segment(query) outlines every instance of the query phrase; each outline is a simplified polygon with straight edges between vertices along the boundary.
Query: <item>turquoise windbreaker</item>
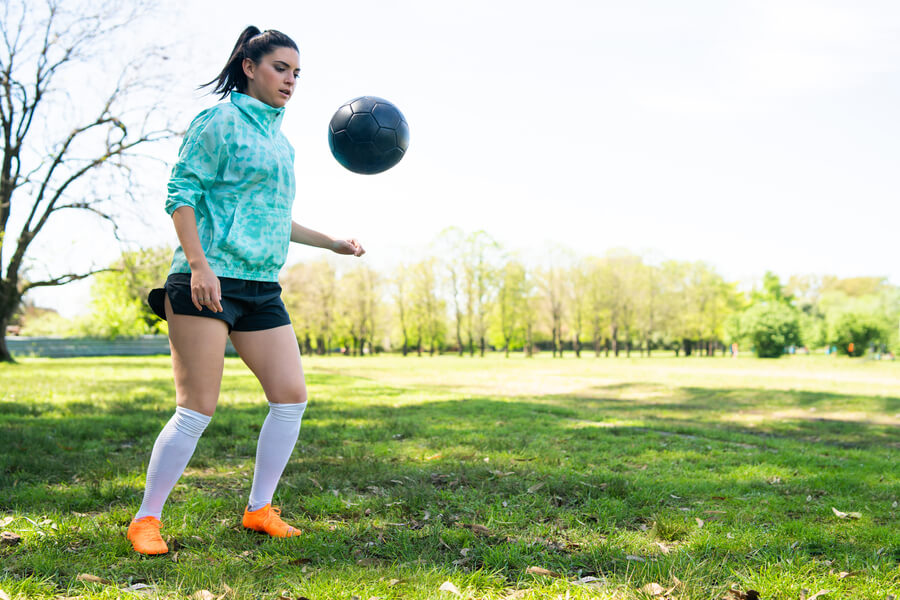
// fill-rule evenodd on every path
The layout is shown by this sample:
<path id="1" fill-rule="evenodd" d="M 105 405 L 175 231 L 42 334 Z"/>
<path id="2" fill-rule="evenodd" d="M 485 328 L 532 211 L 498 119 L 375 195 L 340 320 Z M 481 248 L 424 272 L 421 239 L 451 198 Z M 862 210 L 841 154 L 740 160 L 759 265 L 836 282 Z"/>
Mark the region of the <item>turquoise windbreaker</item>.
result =
<path id="1" fill-rule="evenodd" d="M 250 280 L 275 282 L 286 258 L 290 238 L 293 200 L 295 195 L 294 150 L 279 129 L 285 108 L 275 108 L 244 94 L 232 91 L 229 102 L 222 102 L 200 113 L 192 122 L 184 138 L 168 184 L 168 195 L 165 209 L 170 215 L 180 206 L 191 206 L 195 212 L 199 236 L 207 260 L 217 276 Z M 170 273 L 191 273 L 181 246 L 174 253 Z"/>

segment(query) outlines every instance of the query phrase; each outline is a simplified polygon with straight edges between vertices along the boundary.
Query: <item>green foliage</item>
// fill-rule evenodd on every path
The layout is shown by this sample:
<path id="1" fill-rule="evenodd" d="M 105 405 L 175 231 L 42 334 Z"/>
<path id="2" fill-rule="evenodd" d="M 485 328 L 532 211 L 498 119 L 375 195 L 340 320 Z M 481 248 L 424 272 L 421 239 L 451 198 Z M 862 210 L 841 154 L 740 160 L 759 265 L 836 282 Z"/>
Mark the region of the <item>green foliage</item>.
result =
<path id="1" fill-rule="evenodd" d="M 871 343 L 885 339 L 883 325 L 876 316 L 869 313 L 846 311 L 832 316 L 828 323 L 828 342 L 837 347 L 839 353 L 846 355 L 858 357 L 863 355 Z"/>
<path id="2" fill-rule="evenodd" d="M 20 333 L 21 336 L 38 337 L 64 337 L 78 335 L 80 330 L 79 323 L 66 318 L 54 311 L 44 311 L 40 313 L 28 316 L 22 320 L 23 324 Z"/>
<path id="3" fill-rule="evenodd" d="M 91 313 L 82 321 L 76 331 L 81 335 L 105 338 L 131 337 L 167 332 L 166 324 L 153 313 L 147 302 L 147 296 L 150 290 L 163 285 L 168 271 L 172 252 L 170 248 L 160 247 L 126 252 L 111 266 L 112 270 L 95 275 L 91 291 Z"/>
<path id="4" fill-rule="evenodd" d="M 797 311 L 788 305 L 781 303 L 766 303 L 754 305 L 744 313 L 741 322 L 741 330 L 746 338 L 753 346 L 758 356 L 762 358 L 778 358 L 783 354 L 787 346 L 800 344 L 800 325 Z"/>

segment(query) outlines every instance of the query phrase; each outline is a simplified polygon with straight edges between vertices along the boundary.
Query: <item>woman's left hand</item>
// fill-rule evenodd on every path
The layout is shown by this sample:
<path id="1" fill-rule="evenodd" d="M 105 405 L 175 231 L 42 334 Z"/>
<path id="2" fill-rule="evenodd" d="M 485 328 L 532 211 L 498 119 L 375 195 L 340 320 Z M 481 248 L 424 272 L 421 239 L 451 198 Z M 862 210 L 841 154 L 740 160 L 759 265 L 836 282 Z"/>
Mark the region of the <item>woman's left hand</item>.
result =
<path id="1" fill-rule="evenodd" d="M 366 252 L 356 239 L 350 239 L 346 240 L 334 240 L 331 250 L 336 253 L 344 255 L 352 255 L 358 257 L 363 255 Z"/>

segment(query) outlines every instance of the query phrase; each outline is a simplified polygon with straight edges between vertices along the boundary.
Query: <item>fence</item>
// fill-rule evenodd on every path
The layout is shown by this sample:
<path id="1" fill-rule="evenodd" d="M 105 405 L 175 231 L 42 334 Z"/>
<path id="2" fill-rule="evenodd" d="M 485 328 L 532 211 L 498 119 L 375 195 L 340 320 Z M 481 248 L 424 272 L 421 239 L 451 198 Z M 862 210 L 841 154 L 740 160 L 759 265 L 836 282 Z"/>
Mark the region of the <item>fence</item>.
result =
<path id="1" fill-rule="evenodd" d="M 10 353 L 15 357 L 31 356 L 56 358 L 94 356 L 135 356 L 171 354 L 167 336 L 147 336 L 134 338 L 124 338 L 111 340 L 86 338 L 30 337 L 7 337 L 6 342 Z M 227 343 L 226 354 L 235 355 L 235 351 L 229 339 Z"/>

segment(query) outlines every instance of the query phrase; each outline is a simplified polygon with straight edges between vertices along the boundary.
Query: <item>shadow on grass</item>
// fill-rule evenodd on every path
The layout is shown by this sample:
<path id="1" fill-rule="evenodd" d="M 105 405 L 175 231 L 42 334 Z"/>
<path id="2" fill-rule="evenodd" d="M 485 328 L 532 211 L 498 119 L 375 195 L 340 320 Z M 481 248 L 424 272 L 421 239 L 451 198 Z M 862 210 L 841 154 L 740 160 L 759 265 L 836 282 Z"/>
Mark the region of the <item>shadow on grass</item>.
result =
<path id="1" fill-rule="evenodd" d="M 896 533 L 889 537 L 890 511 L 872 510 L 866 524 L 872 531 L 851 540 L 832 531 L 822 515 L 833 519 L 827 503 L 880 506 L 897 493 L 896 478 L 878 478 L 896 466 L 896 426 L 859 421 L 766 418 L 751 425 L 732 418 L 740 411 L 757 411 L 765 416 L 787 408 L 830 406 L 847 398 L 837 394 L 741 389 L 678 388 L 643 401 L 616 398 L 629 387 L 595 388 L 590 395 L 531 398 L 477 397 L 416 401 L 433 393 L 428 387 L 388 388 L 357 378 L 312 374 L 307 381 L 320 390 L 307 411 L 298 447 L 275 498 L 288 514 L 306 517 L 303 551 L 312 564 L 392 563 L 424 560 L 453 569 L 495 568 L 511 577 L 535 564 L 569 573 L 620 572 L 631 568 L 623 548 L 606 539 L 631 535 L 644 540 L 654 521 L 664 517 L 689 524 L 687 536 L 704 534 L 693 519 L 709 521 L 708 527 L 783 531 L 787 522 L 804 522 L 797 547 L 781 539 L 778 551 L 814 557 L 826 553 L 862 554 L 888 546 L 887 557 L 900 552 Z M 139 504 L 144 471 L 154 439 L 172 412 L 172 383 L 152 379 L 128 378 L 102 384 L 83 400 L 0 402 L 0 434 L 5 448 L 0 461 L 0 510 L 23 514 L 71 511 L 130 514 Z M 215 545 L 236 556 L 262 546 L 267 553 L 297 558 L 297 545 L 245 536 L 236 520 L 246 497 L 258 431 L 267 410 L 263 402 L 241 398 L 260 395 L 254 379 L 230 374 L 223 385 L 225 396 L 167 510 L 187 519 L 191 510 L 202 506 L 204 518 L 225 523 Z M 760 538 L 729 540 L 722 534 L 703 541 L 704 561 L 750 555 Z M 867 398 L 888 413 L 900 409 L 898 398 Z M 462 548 L 475 548 L 471 560 L 459 562 Z M 487 524 L 487 533 L 472 529 L 472 524 Z M 129 552 L 120 539 L 114 552 Z"/>

